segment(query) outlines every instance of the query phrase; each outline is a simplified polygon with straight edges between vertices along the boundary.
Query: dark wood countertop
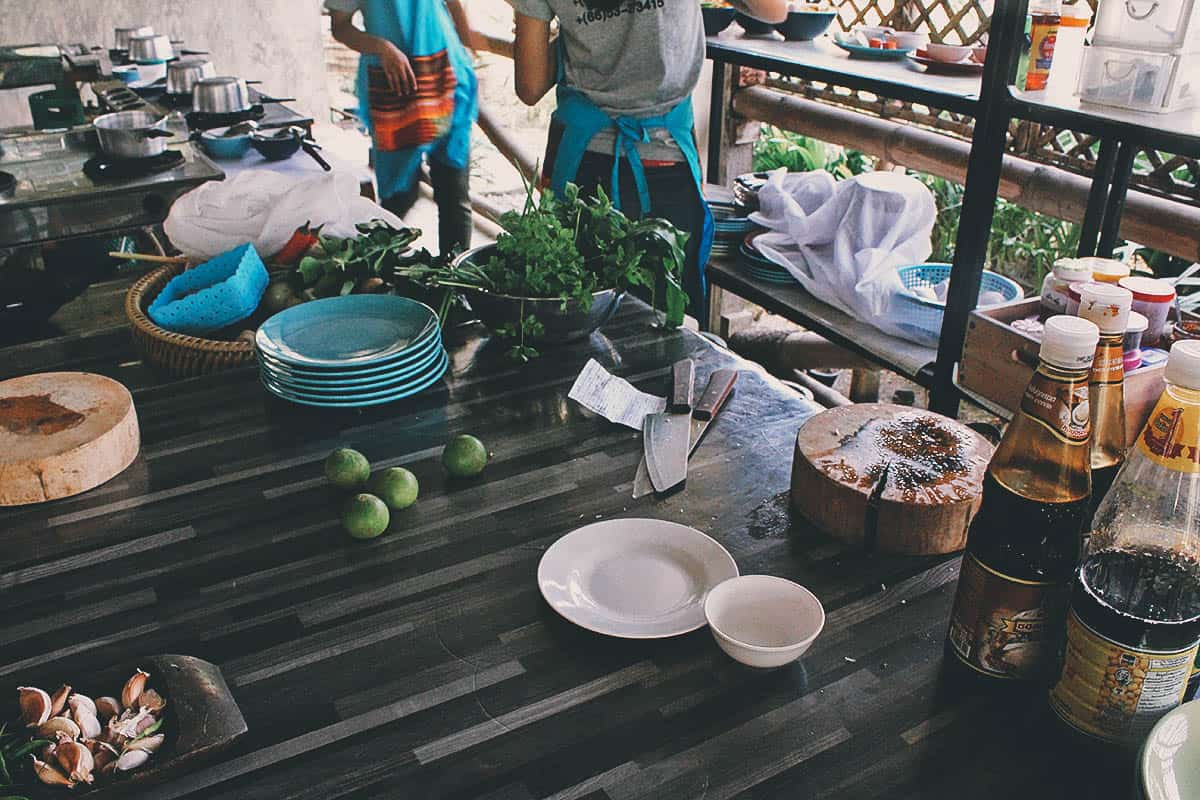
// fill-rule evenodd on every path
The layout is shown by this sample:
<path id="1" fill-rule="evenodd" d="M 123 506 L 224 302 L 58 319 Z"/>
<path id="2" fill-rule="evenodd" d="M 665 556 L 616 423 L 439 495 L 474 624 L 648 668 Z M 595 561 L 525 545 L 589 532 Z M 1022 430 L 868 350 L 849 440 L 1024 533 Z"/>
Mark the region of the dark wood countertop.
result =
<path id="1" fill-rule="evenodd" d="M 0 690 L 163 652 L 188 653 L 220 664 L 251 730 L 221 761 L 128 800 L 411 798 L 630 800 L 637 798 L 1065 797 L 1072 778 L 1037 740 L 1042 724 L 1028 722 L 1040 699 L 1006 703 L 940 690 L 942 645 L 959 559 L 896 557 L 859 553 L 817 533 L 787 509 L 793 437 L 812 408 L 784 386 L 691 333 L 653 331 L 646 306 L 629 300 L 602 334 L 517 368 L 475 331 L 451 343 L 452 372 L 440 386 L 402 403 L 359 413 L 315 412 L 269 399 L 252 369 L 189 380 L 165 380 L 136 363 L 125 332 L 116 330 L 0 351 L 0 374 L 80 367 L 113 375 L 133 388 L 143 436 L 142 456 L 123 475 L 80 497 L 0 513 Z M 744 573 L 770 573 L 802 582 L 822 599 L 829 617 L 824 631 L 801 663 L 766 673 L 739 666 L 719 651 L 706 630 L 661 641 L 617 641 L 571 626 L 544 604 L 535 583 L 535 567 L 548 544 L 578 525 L 619 516 L 650 516 L 691 524 L 725 544 Z M 688 353 L 697 359 L 698 378 L 731 363 L 744 370 L 732 399 L 693 458 L 687 490 L 667 499 L 629 499 L 640 435 L 586 414 L 565 395 L 588 356 L 647 390 L 664 392 L 671 362 Z M 422 497 L 377 541 L 351 542 L 339 528 L 337 495 L 321 476 L 323 456 L 339 444 L 360 448 L 376 466 L 403 464 L 418 474 Z M 479 480 L 456 484 L 443 478 L 438 456 L 446 438 L 462 431 L 483 437 L 495 458 Z"/>

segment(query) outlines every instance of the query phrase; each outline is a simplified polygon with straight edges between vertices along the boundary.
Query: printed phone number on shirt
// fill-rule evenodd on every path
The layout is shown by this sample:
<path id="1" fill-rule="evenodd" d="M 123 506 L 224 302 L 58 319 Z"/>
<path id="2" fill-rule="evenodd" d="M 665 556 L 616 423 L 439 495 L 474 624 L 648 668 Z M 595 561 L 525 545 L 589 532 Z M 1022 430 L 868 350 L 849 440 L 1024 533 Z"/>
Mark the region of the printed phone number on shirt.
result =
<path id="1" fill-rule="evenodd" d="M 665 0 L 644 0 L 640 2 L 629 2 L 620 7 L 610 10 L 590 10 L 575 17 L 577 24 L 585 25 L 595 22 L 604 22 L 618 17 L 624 14 L 640 13 L 664 8 Z"/>

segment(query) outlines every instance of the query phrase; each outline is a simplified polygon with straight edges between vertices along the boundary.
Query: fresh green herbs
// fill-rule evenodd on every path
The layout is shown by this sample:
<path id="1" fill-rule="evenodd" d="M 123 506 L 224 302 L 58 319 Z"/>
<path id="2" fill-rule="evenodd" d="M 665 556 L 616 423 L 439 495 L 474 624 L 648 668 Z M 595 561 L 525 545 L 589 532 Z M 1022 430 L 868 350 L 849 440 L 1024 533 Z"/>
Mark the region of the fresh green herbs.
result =
<path id="1" fill-rule="evenodd" d="M 26 733 L 6 733 L 7 725 L 0 725 L 0 791 L 17 785 L 16 779 L 27 766 L 28 756 L 50 743 L 49 739 L 30 739 Z M 0 800 L 28 800 L 23 797 L 14 795 L 0 796 Z"/>
<path id="2" fill-rule="evenodd" d="M 418 264 L 429 264 L 433 260 L 427 251 L 410 251 L 410 245 L 419 237 L 419 231 L 409 228 L 396 229 L 379 219 L 355 226 L 361 235 L 350 239 L 320 235 L 317 244 L 299 262 L 293 275 L 293 288 L 298 292 L 310 292 L 313 297 L 326 297 L 349 294 L 364 280 L 377 277 L 389 278 L 397 268 Z"/>

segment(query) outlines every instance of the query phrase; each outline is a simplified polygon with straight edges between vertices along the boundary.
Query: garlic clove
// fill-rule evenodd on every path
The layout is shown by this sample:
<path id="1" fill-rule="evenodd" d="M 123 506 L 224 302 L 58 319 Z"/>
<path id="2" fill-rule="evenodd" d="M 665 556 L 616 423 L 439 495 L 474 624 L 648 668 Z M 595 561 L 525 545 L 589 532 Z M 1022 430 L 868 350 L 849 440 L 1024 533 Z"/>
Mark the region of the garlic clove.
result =
<path id="1" fill-rule="evenodd" d="M 80 708 L 75 712 L 74 717 L 75 721 L 80 728 L 81 734 L 84 738 L 91 739 L 100 735 L 102 727 L 97 717 L 85 708 Z"/>
<path id="2" fill-rule="evenodd" d="M 134 749 L 143 750 L 149 753 L 155 753 L 165 740 L 165 734 L 155 734 L 140 738 L 131 742 L 127 746 L 128 749 Z"/>
<path id="3" fill-rule="evenodd" d="M 148 673 L 138 668 L 125 684 L 120 698 L 122 706 L 127 709 L 134 708 L 137 701 L 145 687 L 146 680 L 150 677 Z"/>
<path id="4" fill-rule="evenodd" d="M 80 728 L 72 719 L 65 717 L 53 717 L 34 729 L 38 736 L 53 739 L 61 734 L 70 739 L 77 739 L 81 734 Z"/>
<path id="5" fill-rule="evenodd" d="M 51 742 L 43 747 L 40 754 L 43 761 L 54 763 L 56 762 L 57 744 L 56 742 Z"/>
<path id="6" fill-rule="evenodd" d="M 115 748 L 108 744 L 100 742 L 93 752 L 94 766 L 94 772 L 105 774 L 108 767 L 115 764 L 120 754 Z"/>
<path id="7" fill-rule="evenodd" d="M 148 689 L 142 692 L 138 700 L 138 704 L 142 710 L 147 710 L 154 714 L 158 714 L 165 708 L 166 704 L 165 700 L 153 689 Z"/>
<path id="8" fill-rule="evenodd" d="M 34 687 L 18 687 L 19 703 L 22 721 L 29 727 L 41 725 L 51 716 L 51 699 L 48 693 L 41 689 Z"/>
<path id="9" fill-rule="evenodd" d="M 65 707 L 72 690 L 71 686 L 64 684 L 59 687 L 51 697 L 51 709 L 50 716 L 56 716 L 60 714 Z"/>
<path id="10" fill-rule="evenodd" d="M 56 758 L 59 764 L 71 780 L 78 782 L 91 783 L 93 779 L 94 759 L 92 753 L 88 748 L 76 741 L 61 741 L 57 748 Z"/>
<path id="11" fill-rule="evenodd" d="M 118 700 L 112 697 L 105 696 L 96 699 L 95 703 L 96 713 L 97 717 L 103 722 L 107 722 L 108 720 L 121 714 L 122 709 Z"/>
<path id="12" fill-rule="evenodd" d="M 43 783 L 49 785 L 53 785 L 66 786 L 72 789 L 77 783 L 65 775 L 52 765 L 40 760 L 35 756 L 31 756 L 34 771 L 38 779 Z"/>
<path id="13" fill-rule="evenodd" d="M 128 749 L 117 758 L 115 769 L 119 771 L 130 771 L 138 769 L 146 763 L 150 757 L 150 753 L 144 750 L 138 749 Z"/>
<path id="14" fill-rule="evenodd" d="M 67 704 L 71 711 L 72 716 L 75 717 L 81 710 L 85 710 L 93 716 L 98 716 L 98 710 L 94 701 L 90 698 L 84 695 L 77 693 L 73 693 L 68 699 Z"/>

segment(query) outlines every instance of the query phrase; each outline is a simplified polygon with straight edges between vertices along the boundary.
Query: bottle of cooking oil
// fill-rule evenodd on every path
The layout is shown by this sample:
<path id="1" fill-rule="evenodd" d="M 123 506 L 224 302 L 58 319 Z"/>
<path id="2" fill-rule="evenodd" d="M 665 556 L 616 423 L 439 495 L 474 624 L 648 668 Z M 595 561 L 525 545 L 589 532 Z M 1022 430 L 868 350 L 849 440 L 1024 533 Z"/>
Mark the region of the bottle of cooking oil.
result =
<path id="1" fill-rule="evenodd" d="M 1079 558 L 1090 493 L 1090 439 L 1089 376 L 1099 336 L 1096 324 L 1077 317 L 1053 316 L 1045 322 L 1039 365 L 1026 390 L 1018 411 L 995 452 L 985 475 L 981 506 L 970 527 L 947 638 L 948 670 L 994 679 L 990 684 L 1040 679 L 1046 681 L 1068 602 L 1071 579 Z"/>
<path id="2" fill-rule="evenodd" d="M 1050 705 L 1065 723 L 1095 740 L 1135 748 L 1158 719 L 1181 702 L 1200 641 L 1200 341 L 1180 341 L 1172 347 L 1164 374 L 1167 386 L 1094 519 L 1087 554 L 1074 580 L 1062 671 L 1050 693 Z"/>
<path id="3" fill-rule="evenodd" d="M 1090 458 L 1092 474 L 1092 513 L 1107 492 L 1125 458 L 1126 440 L 1124 393 L 1123 339 L 1133 298 L 1132 292 L 1119 286 L 1097 283 L 1083 286 L 1080 291 L 1079 316 L 1096 324 L 1101 333 L 1091 370 L 1089 385 L 1092 431 Z"/>

